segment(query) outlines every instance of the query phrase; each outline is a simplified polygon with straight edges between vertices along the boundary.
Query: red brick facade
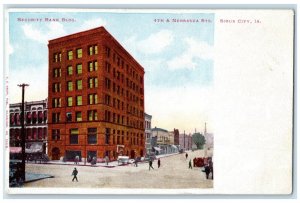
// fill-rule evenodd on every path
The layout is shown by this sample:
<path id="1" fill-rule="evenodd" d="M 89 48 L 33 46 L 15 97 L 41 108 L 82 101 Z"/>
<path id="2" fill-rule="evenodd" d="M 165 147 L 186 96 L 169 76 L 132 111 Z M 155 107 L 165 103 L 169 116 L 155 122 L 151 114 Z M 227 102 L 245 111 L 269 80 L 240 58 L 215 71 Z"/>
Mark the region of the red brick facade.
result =
<path id="1" fill-rule="evenodd" d="M 55 160 L 65 156 L 67 160 L 72 160 L 76 154 L 83 158 L 91 157 L 104 158 L 107 154 L 111 160 L 115 160 L 118 155 L 127 155 L 131 157 L 144 156 L 145 152 L 144 117 L 144 70 L 126 50 L 106 31 L 104 27 L 100 27 L 94 29 L 70 35 L 49 41 L 48 47 L 49 51 L 48 120 L 48 152 L 50 159 Z"/>

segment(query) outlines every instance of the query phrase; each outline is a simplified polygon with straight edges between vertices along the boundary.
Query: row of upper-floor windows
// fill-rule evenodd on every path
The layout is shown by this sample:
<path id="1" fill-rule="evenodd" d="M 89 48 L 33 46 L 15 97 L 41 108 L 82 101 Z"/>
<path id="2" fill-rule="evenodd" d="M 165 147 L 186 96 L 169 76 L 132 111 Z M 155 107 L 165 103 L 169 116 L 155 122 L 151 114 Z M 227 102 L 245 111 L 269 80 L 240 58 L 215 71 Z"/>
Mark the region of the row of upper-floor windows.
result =
<path id="1" fill-rule="evenodd" d="M 39 124 L 46 123 L 47 121 L 47 111 L 41 111 L 37 112 L 29 112 L 25 113 L 25 117 L 24 120 L 25 124 L 29 125 L 32 124 Z M 10 125 L 21 125 L 21 114 L 17 113 L 15 114 L 11 114 L 10 117 Z"/>
<path id="2" fill-rule="evenodd" d="M 112 97 L 108 94 L 105 94 L 104 97 L 104 104 L 108 105 L 120 110 L 124 110 L 125 108 L 124 102 L 116 98 Z M 135 116 L 137 116 L 143 118 L 144 114 L 144 113 L 142 108 L 138 108 L 138 106 L 134 106 L 127 103 L 126 107 L 127 113 L 129 113 Z"/>
<path id="3" fill-rule="evenodd" d="M 83 99 L 82 95 L 76 95 L 78 96 L 72 97 L 73 96 L 66 97 L 66 106 L 70 107 L 73 106 L 79 106 L 83 105 Z M 96 93 L 92 93 L 87 95 L 87 102 L 89 105 L 98 104 L 98 95 Z M 60 98 L 53 98 L 52 101 L 52 108 L 55 108 L 62 107 L 62 99 Z M 73 99 L 74 98 L 74 101 Z"/>
<path id="4" fill-rule="evenodd" d="M 77 65 L 76 63 L 75 71 L 73 70 L 73 66 L 72 65 L 68 65 L 67 68 L 67 76 L 72 76 L 74 73 L 74 71 L 77 75 L 81 75 L 83 72 L 83 68 L 82 63 L 78 63 Z M 98 61 L 96 60 L 94 61 L 89 61 L 87 64 L 87 71 L 91 72 L 93 71 L 97 71 L 98 69 Z M 53 78 L 58 78 L 62 76 L 62 69 L 60 68 L 54 68 L 53 71 Z"/>
<path id="5" fill-rule="evenodd" d="M 83 57 L 83 49 L 81 48 L 76 48 L 74 51 L 73 49 L 67 50 L 66 58 L 67 60 L 71 60 L 74 59 L 74 54 L 75 56 L 75 58 L 79 59 Z M 132 67 L 128 65 L 128 62 L 126 65 L 126 71 L 129 76 L 142 84 L 143 84 L 143 77 L 139 75 L 137 71 Z M 113 63 L 118 67 L 124 69 L 125 63 L 121 56 L 115 52 L 114 51 L 112 58 Z M 87 49 L 87 55 L 94 55 L 98 54 L 98 45 L 89 45 Z M 62 54 L 61 52 L 57 52 L 53 54 L 53 62 L 61 62 L 62 60 Z M 105 49 L 105 53 L 107 58 L 110 58 L 111 54 L 109 53 L 111 52 L 109 47 L 106 46 Z"/>
<path id="6" fill-rule="evenodd" d="M 67 50 L 66 56 L 65 56 L 67 60 L 73 60 L 75 58 L 79 59 L 83 57 L 84 56 L 83 49 L 84 48 L 76 48 L 74 51 L 73 49 Z M 98 54 L 98 46 L 96 45 L 89 45 L 86 54 L 89 55 L 89 56 Z M 57 52 L 53 54 L 53 62 L 61 62 L 63 57 L 61 52 Z"/>
<path id="7" fill-rule="evenodd" d="M 82 90 L 83 88 L 83 80 L 81 79 L 79 79 L 75 81 L 67 81 L 66 84 L 66 90 L 68 91 L 72 91 L 76 89 L 77 90 Z M 93 88 L 97 88 L 98 86 L 98 78 L 96 77 L 89 77 L 87 81 L 87 88 L 91 89 Z M 52 91 L 53 93 L 57 92 L 61 92 L 61 83 L 53 83 L 52 86 Z M 75 84 L 75 89 L 74 87 Z"/>
<path id="8" fill-rule="evenodd" d="M 137 93 L 143 94 L 143 88 L 138 85 L 138 83 L 136 83 L 132 80 L 130 78 L 126 77 L 126 86 L 131 89 Z M 125 82 L 125 77 L 123 73 L 119 71 L 114 68 L 113 68 L 112 72 L 113 78 L 123 83 Z M 108 74 L 110 74 L 111 70 L 111 64 L 107 62 L 105 64 L 105 69 Z M 143 85 L 143 83 L 140 84 Z"/>
<path id="9" fill-rule="evenodd" d="M 105 110 L 104 113 L 104 121 L 105 121 L 117 124 L 131 126 L 131 127 L 143 129 L 144 128 L 143 121 L 138 120 L 127 117 L 124 116 L 107 110 Z M 65 121 L 68 122 L 73 122 L 92 121 L 97 121 L 98 119 L 98 111 L 96 110 L 88 110 L 87 113 L 86 118 L 83 118 L 83 116 L 82 111 L 76 111 L 74 116 L 72 112 L 67 112 L 66 114 Z M 55 123 L 59 123 L 62 121 L 61 114 L 60 112 L 54 112 L 56 113 L 52 113 L 52 122 Z"/>
<path id="10" fill-rule="evenodd" d="M 126 73 L 132 78 L 138 81 L 142 84 L 143 84 L 143 77 L 138 74 L 133 67 L 128 64 L 128 63 L 124 62 L 124 60 L 120 55 L 115 52 L 114 52 L 112 56 L 112 60 L 114 64 L 118 67 L 122 69 L 124 69 L 125 63 L 126 63 Z M 110 58 L 111 54 L 110 53 L 110 48 L 108 47 L 105 48 L 106 57 L 109 58 Z"/>
<path id="11" fill-rule="evenodd" d="M 139 96 L 135 94 L 130 91 L 126 90 L 126 95 L 124 89 L 119 85 L 113 82 L 111 86 L 111 80 L 109 78 L 105 78 L 105 86 L 106 90 L 110 91 L 112 85 L 112 89 L 113 93 L 117 93 L 117 94 L 122 96 L 124 97 L 126 96 L 127 100 L 135 102 L 137 105 L 140 101 L 140 106 L 143 106 L 143 102 L 144 102 L 142 98 L 139 99 Z M 143 95 L 142 93 L 141 95 Z"/>

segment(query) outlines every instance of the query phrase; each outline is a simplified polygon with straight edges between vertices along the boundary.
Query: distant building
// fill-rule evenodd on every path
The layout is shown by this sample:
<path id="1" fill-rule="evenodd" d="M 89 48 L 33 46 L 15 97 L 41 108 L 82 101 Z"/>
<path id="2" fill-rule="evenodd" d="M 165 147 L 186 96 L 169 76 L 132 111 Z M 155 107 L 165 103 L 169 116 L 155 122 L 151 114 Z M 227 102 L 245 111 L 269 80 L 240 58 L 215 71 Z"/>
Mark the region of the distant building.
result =
<path id="1" fill-rule="evenodd" d="M 146 153 L 149 154 L 151 153 L 152 148 L 151 143 L 152 135 L 151 126 L 151 122 L 152 116 L 148 114 L 145 113 L 145 143 Z"/>
<path id="2" fill-rule="evenodd" d="M 160 145 L 168 145 L 170 142 L 169 136 L 169 132 L 167 130 L 160 128 L 154 127 L 156 128 L 152 128 L 152 136 L 156 136 L 157 138 L 157 144 Z"/>
<path id="3" fill-rule="evenodd" d="M 47 99 L 44 100 L 27 102 L 24 103 L 25 118 L 24 119 L 25 130 L 26 146 L 27 149 L 34 145 L 37 149 L 40 147 L 41 152 L 46 153 L 47 143 Z M 15 103 L 10 105 L 10 136 L 9 145 L 12 147 L 21 147 L 21 107 L 22 103 Z"/>
<path id="4" fill-rule="evenodd" d="M 179 145 L 180 147 L 178 148 L 186 150 L 191 150 L 192 148 L 192 136 L 191 134 L 187 134 L 183 133 L 184 134 L 179 134 Z"/>
<path id="5" fill-rule="evenodd" d="M 174 131 L 169 131 L 169 143 L 170 145 L 174 145 Z"/>
<path id="6" fill-rule="evenodd" d="M 174 145 L 178 146 L 179 144 L 179 130 L 174 128 Z"/>
<path id="7" fill-rule="evenodd" d="M 164 129 L 155 127 L 156 128 L 152 128 L 152 136 L 155 137 L 156 137 L 157 147 L 154 147 L 155 150 L 158 151 L 159 154 L 163 154 L 167 153 L 167 148 L 170 142 L 169 135 L 168 131 Z"/>

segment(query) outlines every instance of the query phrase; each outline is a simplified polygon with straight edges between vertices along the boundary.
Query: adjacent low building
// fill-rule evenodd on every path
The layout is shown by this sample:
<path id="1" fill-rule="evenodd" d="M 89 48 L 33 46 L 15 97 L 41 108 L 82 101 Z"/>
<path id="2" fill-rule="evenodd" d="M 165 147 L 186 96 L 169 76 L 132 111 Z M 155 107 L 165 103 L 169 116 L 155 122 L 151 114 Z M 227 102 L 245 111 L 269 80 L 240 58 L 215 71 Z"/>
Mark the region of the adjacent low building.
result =
<path id="1" fill-rule="evenodd" d="M 146 113 L 145 114 L 145 144 L 146 154 L 151 154 L 152 148 L 151 143 L 152 137 L 151 124 L 152 116 Z"/>
<path id="2" fill-rule="evenodd" d="M 47 115 L 47 106 L 48 102 L 46 98 L 45 100 L 26 102 L 24 104 L 24 112 L 25 110 L 24 119 L 26 147 L 27 151 L 34 151 L 38 150 L 38 151 L 43 153 L 47 153 L 47 120 L 48 122 Z M 14 103 L 10 105 L 10 136 L 9 143 L 10 147 L 21 147 L 21 107 L 22 103 Z"/>

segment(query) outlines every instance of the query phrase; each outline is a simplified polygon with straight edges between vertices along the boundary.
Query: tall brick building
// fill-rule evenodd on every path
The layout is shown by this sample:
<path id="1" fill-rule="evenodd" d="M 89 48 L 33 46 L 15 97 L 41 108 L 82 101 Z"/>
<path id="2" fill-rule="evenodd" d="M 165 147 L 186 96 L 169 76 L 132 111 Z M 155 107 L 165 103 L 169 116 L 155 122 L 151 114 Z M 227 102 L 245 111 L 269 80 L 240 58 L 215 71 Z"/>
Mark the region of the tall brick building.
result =
<path id="1" fill-rule="evenodd" d="M 139 156 L 144 156 L 145 152 L 144 104 L 144 69 L 118 42 L 103 26 L 97 28 L 50 40 L 48 45 L 49 53 L 48 110 L 48 152 L 50 159 L 55 160 L 65 157 L 68 160 L 72 160 L 77 154 L 81 158 L 93 157 L 102 158 L 108 156 L 111 160 L 115 160 L 118 155 L 126 155 L 132 158 Z"/>

